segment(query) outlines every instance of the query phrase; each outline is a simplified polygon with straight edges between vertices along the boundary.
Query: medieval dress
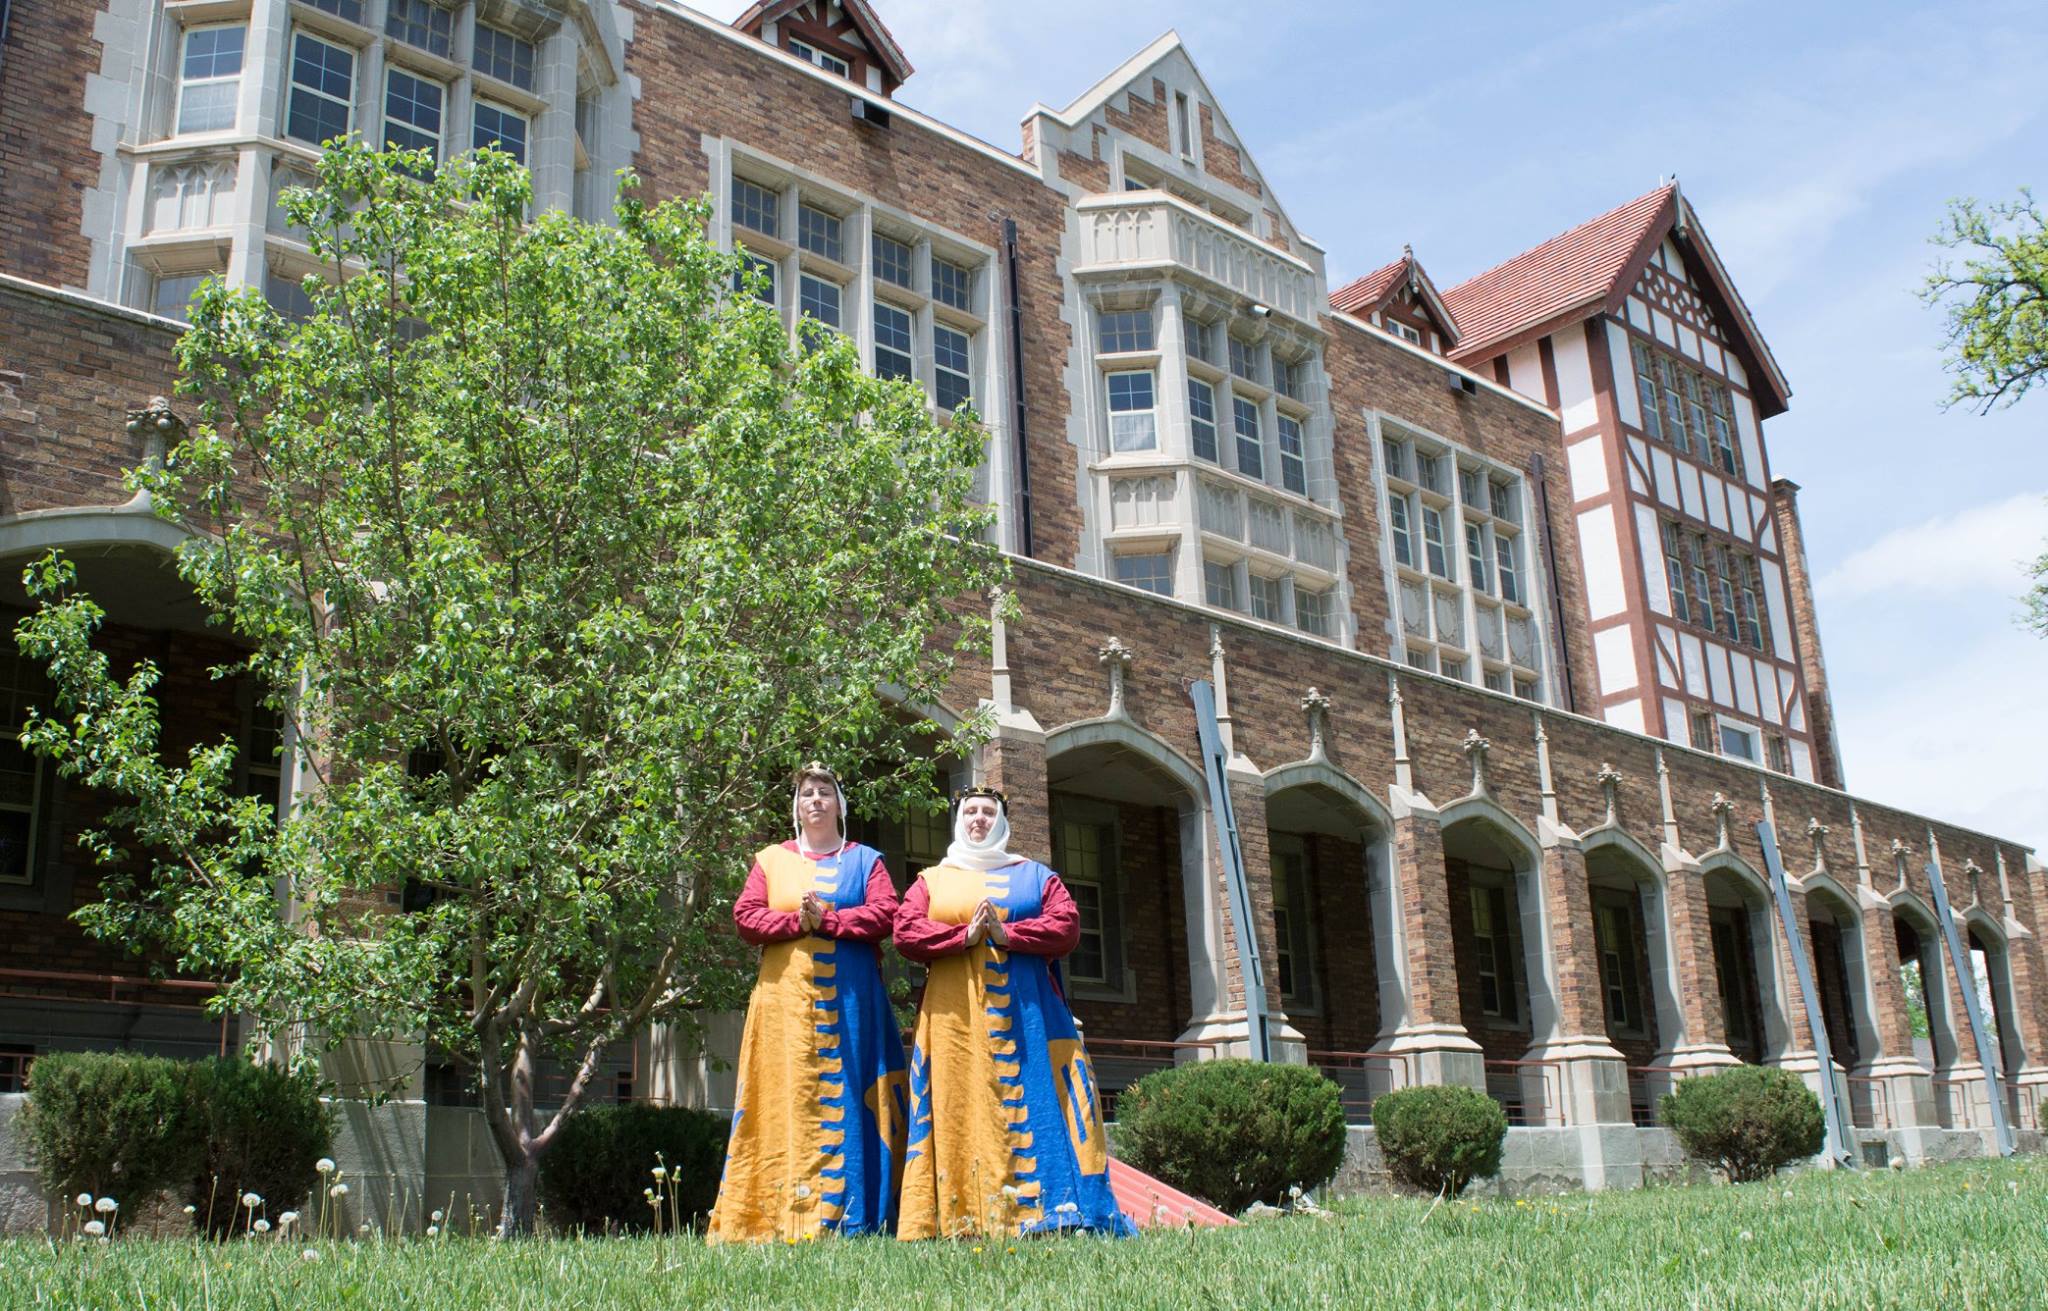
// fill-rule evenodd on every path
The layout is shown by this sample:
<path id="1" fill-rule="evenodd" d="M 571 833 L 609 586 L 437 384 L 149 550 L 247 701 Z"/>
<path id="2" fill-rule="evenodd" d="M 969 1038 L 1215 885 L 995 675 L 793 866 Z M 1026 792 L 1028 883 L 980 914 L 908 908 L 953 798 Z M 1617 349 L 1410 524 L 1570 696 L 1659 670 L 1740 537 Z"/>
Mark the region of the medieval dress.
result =
<path id="1" fill-rule="evenodd" d="M 910 1131 L 898 1232 L 902 1239 L 1088 1230 L 1120 1234 L 1133 1232 L 1113 1198 L 1094 1076 L 1057 978 L 1058 964 L 1079 938 L 1079 911 L 1054 871 L 1022 859 L 983 871 L 952 864 L 927 869 L 906 893 L 895 924 L 901 954 L 930 966 L 910 1063 Z M 989 941 L 967 946 L 967 925 L 984 897 L 998 909 L 1010 942 L 1006 950 Z"/>
<path id="2" fill-rule="evenodd" d="M 806 855 L 793 840 L 759 852 L 733 914 L 741 937 L 764 948 L 738 1057 L 734 1115 L 723 1177 L 707 1234 L 711 1242 L 801 1240 L 827 1234 L 886 1233 L 893 1230 L 907 1115 L 904 1052 L 880 970 L 879 947 L 890 931 L 898 901 L 880 852 L 851 842 L 832 855 Z M 815 891 L 827 908 L 816 931 L 804 933 L 799 912 L 805 893 Z"/>

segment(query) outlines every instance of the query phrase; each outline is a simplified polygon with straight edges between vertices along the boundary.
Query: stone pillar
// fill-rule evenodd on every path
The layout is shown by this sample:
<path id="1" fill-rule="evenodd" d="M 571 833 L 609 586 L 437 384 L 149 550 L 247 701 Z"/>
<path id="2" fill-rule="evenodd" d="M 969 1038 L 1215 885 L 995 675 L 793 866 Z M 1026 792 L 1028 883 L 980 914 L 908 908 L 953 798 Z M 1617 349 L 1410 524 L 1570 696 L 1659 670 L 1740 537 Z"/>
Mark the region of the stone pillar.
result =
<path id="1" fill-rule="evenodd" d="M 981 782 L 1005 792 L 1011 832 L 1009 850 L 1030 859 L 1051 862 L 1052 852 L 1046 749 L 1044 735 L 1033 727 L 1005 723 L 981 748 Z"/>
<path id="2" fill-rule="evenodd" d="M 1662 1045 L 1651 1064 L 1670 1073 L 1664 1079 L 1652 1079 L 1651 1095 L 1660 1097 L 1676 1079 L 1740 1064 L 1728 1045 L 1712 945 L 1709 911 L 1703 878 L 1695 860 L 1667 843 L 1660 852 L 1665 871 L 1665 898 L 1669 933 L 1669 961 L 1675 975 L 1670 993 L 1676 1000 L 1683 1032 L 1660 1035 Z"/>
<path id="3" fill-rule="evenodd" d="M 1951 1062 L 1934 1070 L 1937 1109 L 1949 1129 L 1981 1132 L 1989 1149 L 1992 1130 L 1985 1068 L 1981 1060 L 1959 976 L 1972 968 L 1970 961 L 1961 962 L 1961 971 L 1952 957 L 1943 927 L 1936 930 L 1942 967 L 1940 985 L 1945 993 L 1954 1052 Z M 1967 925 L 1958 924 L 1966 953 L 1969 949 Z M 1995 1022 L 1986 1016 L 1987 1028 Z"/>
<path id="4" fill-rule="evenodd" d="M 1607 1037 L 1591 898 L 1583 851 L 1571 835 L 1546 819 L 1540 824 L 1543 859 L 1534 876 L 1536 894 L 1523 909 L 1524 941 L 1540 943 L 1552 1001 L 1549 1023 L 1535 1030 L 1525 1059 L 1556 1062 L 1559 1075 L 1543 1100 L 1546 1121 L 1577 1126 L 1632 1123 L 1626 1063 Z M 1532 1006 L 1532 1019 L 1542 1019 Z"/>
<path id="5" fill-rule="evenodd" d="M 1392 904 L 1384 915 L 1376 903 L 1374 917 L 1376 933 L 1384 920 L 1388 931 L 1381 940 L 1382 1011 L 1402 1017 L 1394 1027 L 1385 1030 L 1373 1049 L 1400 1059 L 1394 1077 L 1404 1084 L 1453 1084 L 1485 1089 L 1484 1054 L 1462 1025 L 1446 873 L 1437 810 L 1424 798 L 1396 787 L 1392 795 L 1393 866 L 1387 875 Z M 1387 1004 L 1390 991 L 1398 995 L 1397 1006 Z"/>
<path id="6" fill-rule="evenodd" d="M 1265 985 L 1267 1029 L 1272 1061 L 1295 1064 L 1306 1063 L 1307 1041 L 1287 1016 L 1278 973 L 1278 943 L 1273 908 L 1273 875 L 1264 775 L 1242 757 L 1232 763 L 1227 777 L 1241 845 Z M 1235 951 L 1234 925 L 1228 925 L 1234 952 L 1228 962 L 1229 995 L 1236 1010 L 1244 1011 L 1239 955 Z M 1227 889 L 1222 889 L 1227 906 Z"/>
<path id="7" fill-rule="evenodd" d="M 1858 889 L 1859 911 L 1866 965 L 1871 977 L 1870 998 L 1878 1047 L 1853 1073 L 1872 1082 L 1851 1085 L 1852 1103 L 1869 1108 L 1872 1122 L 1881 1129 L 1912 1129 L 1936 1125 L 1931 1071 L 1916 1058 L 1890 902 L 1866 887 Z"/>

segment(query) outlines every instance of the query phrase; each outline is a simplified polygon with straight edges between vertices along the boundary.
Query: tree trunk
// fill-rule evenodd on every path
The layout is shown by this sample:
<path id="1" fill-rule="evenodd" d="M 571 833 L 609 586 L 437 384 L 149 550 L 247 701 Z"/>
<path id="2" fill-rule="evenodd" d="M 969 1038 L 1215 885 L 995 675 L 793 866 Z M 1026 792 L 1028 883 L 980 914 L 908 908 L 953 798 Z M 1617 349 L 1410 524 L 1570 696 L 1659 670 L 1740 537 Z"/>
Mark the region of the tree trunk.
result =
<path id="1" fill-rule="evenodd" d="M 533 1235 L 536 1222 L 538 1159 L 529 1149 L 519 1160 L 507 1160 L 505 1175 L 505 1197 L 497 1234 L 500 1239 L 529 1237 Z"/>

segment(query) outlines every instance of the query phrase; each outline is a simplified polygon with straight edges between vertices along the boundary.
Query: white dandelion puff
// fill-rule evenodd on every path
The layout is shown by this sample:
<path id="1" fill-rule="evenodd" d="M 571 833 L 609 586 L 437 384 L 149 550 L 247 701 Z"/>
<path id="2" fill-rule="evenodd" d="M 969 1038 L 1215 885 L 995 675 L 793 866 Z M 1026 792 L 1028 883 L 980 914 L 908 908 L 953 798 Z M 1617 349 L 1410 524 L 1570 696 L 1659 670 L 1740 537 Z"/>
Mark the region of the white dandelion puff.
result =
<path id="1" fill-rule="evenodd" d="M 315 1262 L 319 1261 L 321 1257 L 320 1253 L 314 1249 L 309 1248 L 302 1251 L 302 1259 L 306 1261 Z"/>
<path id="2" fill-rule="evenodd" d="M 110 1214 L 118 1210 L 118 1203 L 114 1198 L 103 1196 L 93 1203 L 94 1209 L 101 1214 Z"/>
<path id="3" fill-rule="evenodd" d="M 346 1196 L 349 1192 L 349 1186 L 345 1183 L 336 1183 L 329 1187 L 329 1196 L 337 1198 Z"/>
<path id="4" fill-rule="evenodd" d="M 445 1215 L 444 1211 L 437 1209 L 431 1213 L 430 1218 L 431 1222 L 437 1225 L 443 1222 Z"/>
<path id="5" fill-rule="evenodd" d="M 807 1199 L 811 1194 L 811 1188 L 807 1185 L 799 1185 L 796 1190 L 796 1196 L 800 1199 Z"/>
<path id="6" fill-rule="evenodd" d="M 426 1236 L 431 1238 L 438 1234 L 439 1230 L 437 1226 L 431 1225 L 426 1229 Z"/>
<path id="7" fill-rule="evenodd" d="M 330 1158 L 322 1157 L 316 1163 L 316 1171 L 324 1176 L 334 1173 L 337 1168 L 335 1161 Z"/>
<path id="8" fill-rule="evenodd" d="M 243 1194 L 240 1199 L 241 1205 L 247 1208 L 253 1209 L 263 1204 L 263 1198 L 258 1194 L 252 1191 Z"/>
<path id="9" fill-rule="evenodd" d="M 85 1234 L 97 1237 L 105 1234 L 106 1228 L 104 1222 L 96 1219 L 85 1223 L 83 1230 Z"/>
<path id="10" fill-rule="evenodd" d="M 197 1207 L 192 1204 L 188 1204 L 183 1207 L 183 1212 L 187 1217 L 196 1215 Z"/>
<path id="11" fill-rule="evenodd" d="M 271 1222 L 266 1219 L 258 1219 L 253 1222 L 252 1229 L 257 1233 L 266 1233 L 270 1231 L 272 1227 Z"/>
<path id="12" fill-rule="evenodd" d="M 667 1176 L 666 1166 L 658 1165 L 651 1170 L 653 1178 L 659 1181 L 665 1180 Z"/>
<path id="13" fill-rule="evenodd" d="M 74 1200 L 76 1205 L 82 1208 L 90 1208 L 93 1204 L 94 1200 L 91 1194 L 82 1192 L 76 1196 Z"/>

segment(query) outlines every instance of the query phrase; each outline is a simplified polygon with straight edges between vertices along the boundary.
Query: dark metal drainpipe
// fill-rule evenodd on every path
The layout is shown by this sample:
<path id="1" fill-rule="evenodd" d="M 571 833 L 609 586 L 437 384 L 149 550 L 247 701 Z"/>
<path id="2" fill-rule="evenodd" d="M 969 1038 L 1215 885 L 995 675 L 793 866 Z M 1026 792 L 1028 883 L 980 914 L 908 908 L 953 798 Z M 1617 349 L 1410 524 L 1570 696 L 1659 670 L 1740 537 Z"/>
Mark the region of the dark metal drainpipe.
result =
<path id="1" fill-rule="evenodd" d="M 1543 542 L 1551 583 L 1551 606 L 1553 613 L 1553 637 L 1554 655 L 1560 674 L 1565 709 L 1576 712 L 1574 685 L 1566 631 L 1562 592 L 1554 534 L 1552 529 L 1551 510 L 1543 455 L 1538 451 L 1532 455 L 1531 473 L 1538 493 L 1539 528 Z"/>
<path id="2" fill-rule="evenodd" d="M 1020 553 L 1027 558 L 1034 556 L 1028 447 L 1028 408 L 1025 394 L 1017 226 L 1014 218 L 1003 218 L 1004 255 L 1007 268 L 1007 289 L 1011 355 L 1011 382 L 1015 436 L 1015 498 Z"/>
<path id="3" fill-rule="evenodd" d="M 10 0 L 0 0 L 0 73 L 4 73 L 5 46 L 9 29 L 9 22 L 11 7 Z"/>

